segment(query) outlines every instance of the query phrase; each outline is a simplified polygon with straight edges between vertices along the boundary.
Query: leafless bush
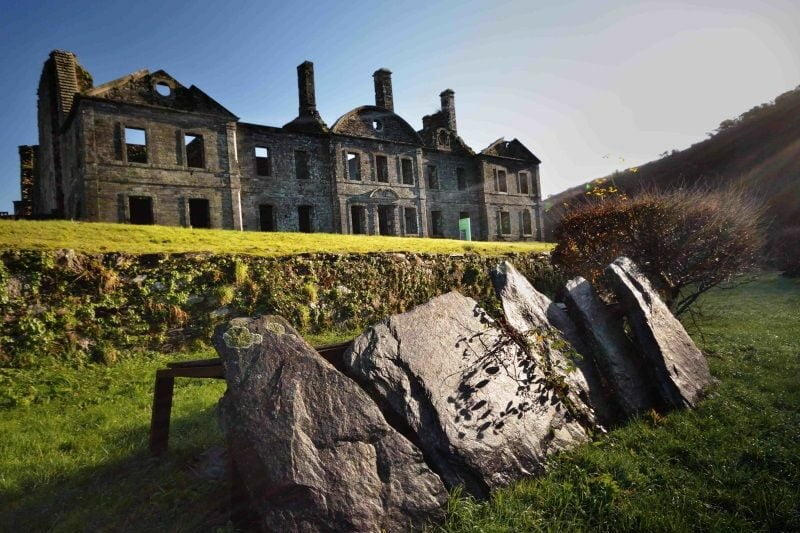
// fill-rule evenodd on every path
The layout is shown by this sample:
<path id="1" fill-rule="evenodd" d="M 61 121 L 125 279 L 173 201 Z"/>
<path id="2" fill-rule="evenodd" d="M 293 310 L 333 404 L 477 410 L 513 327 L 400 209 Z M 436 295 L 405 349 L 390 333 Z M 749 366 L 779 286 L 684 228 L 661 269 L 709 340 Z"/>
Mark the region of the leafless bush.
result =
<path id="1" fill-rule="evenodd" d="M 637 263 L 677 314 L 684 312 L 706 291 L 722 283 L 730 282 L 756 267 L 760 262 L 764 238 L 762 226 L 763 204 L 740 189 L 722 190 L 679 189 L 668 192 L 647 191 L 630 198 L 607 196 L 569 211 L 555 230 L 556 247 L 553 254 L 553 261 L 571 276 L 580 275 L 601 286 L 604 266 L 624 254 Z"/>

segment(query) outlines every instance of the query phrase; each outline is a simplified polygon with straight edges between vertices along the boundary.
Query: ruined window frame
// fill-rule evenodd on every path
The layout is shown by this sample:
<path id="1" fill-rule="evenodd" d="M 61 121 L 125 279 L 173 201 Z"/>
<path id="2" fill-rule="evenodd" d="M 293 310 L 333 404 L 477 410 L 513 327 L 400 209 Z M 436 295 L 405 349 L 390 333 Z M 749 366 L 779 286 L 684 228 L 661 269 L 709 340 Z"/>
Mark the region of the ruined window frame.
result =
<path id="1" fill-rule="evenodd" d="M 205 139 L 203 135 L 189 131 L 182 131 L 183 151 L 183 166 L 188 169 L 197 169 L 199 170 L 206 169 L 207 160 L 205 146 Z M 189 144 L 186 139 L 189 136 L 194 137 L 196 141 L 199 138 L 201 165 L 191 165 L 189 159 Z"/>
<path id="2" fill-rule="evenodd" d="M 460 191 L 466 191 L 469 187 L 467 181 L 465 167 L 456 167 L 456 175 L 457 189 Z"/>
<path id="3" fill-rule="evenodd" d="M 498 234 L 504 236 L 508 236 L 512 235 L 511 214 L 509 211 L 500 209 L 498 212 Z"/>
<path id="4" fill-rule="evenodd" d="M 389 158 L 387 154 L 374 154 L 375 168 L 375 181 L 382 183 L 389 183 Z M 385 163 L 384 169 L 385 171 L 384 179 L 381 179 L 380 166 L 378 163 L 380 157 Z"/>
<path id="5" fill-rule="evenodd" d="M 419 227 L 419 217 L 417 208 L 412 206 L 403 207 L 403 229 L 404 235 L 413 235 L 417 236 L 420 234 Z M 414 222 L 413 231 L 410 230 L 408 226 L 409 214 L 410 211 L 413 211 L 413 216 Z"/>
<path id="6" fill-rule="evenodd" d="M 400 184 L 412 186 L 415 185 L 415 181 L 414 164 L 413 159 L 409 157 L 400 157 Z M 407 178 L 404 165 L 404 161 L 408 163 L 409 176 L 408 174 L 409 181 L 407 181 Z"/>
<path id="7" fill-rule="evenodd" d="M 271 150 L 268 146 L 260 144 L 255 144 L 253 150 L 253 157 L 255 169 L 255 175 L 258 177 L 272 177 L 273 174 L 272 169 L 272 163 Z M 265 161 L 266 169 L 266 174 L 260 173 L 259 168 L 259 160 Z M 264 149 L 268 155 L 266 157 L 262 157 L 257 155 L 257 151 L 260 149 Z"/>
<path id="8" fill-rule="evenodd" d="M 299 149 L 295 149 L 293 153 L 294 165 L 295 179 L 300 180 L 304 180 L 306 181 L 311 179 L 310 162 L 310 155 L 307 150 Z M 302 158 L 298 160 L 298 153 L 305 154 Z M 300 160 L 304 161 L 304 169 L 300 165 Z M 300 173 L 304 174 L 302 177 Z M 304 170 L 302 173 L 301 170 Z"/>
<path id="9" fill-rule="evenodd" d="M 344 167 L 346 179 L 353 181 L 363 181 L 362 177 L 361 166 L 361 152 L 350 150 L 344 150 Z M 352 176 L 350 169 L 350 163 L 351 159 L 349 157 L 350 155 L 354 156 L 355 161 L 356 177 Z"/>
<path id="10" fill-rule="evenodd" d="M 123 123 L 121 124 L 122 140 L 122 153 L 123 159 L 126 164 L 141 165 L 149 165 L 150 159 L 149 141 L 150 135 L 148 129 L 143 126 L 131 125 Z M 134 144 L 128 142 L 128 130 L 142 131 L 144 135 L 144 144 Z M 136 161 L 130 159 L 130 146 L 144 146 L 144 161 Z"/>
<path id="11" fill-rule="evenodd" d="M 438 169 L 436 165 L 428 164 L 426 166 L 426 185 L 429 190 L 441 190 L 441 185 L 438 174 Z"/>
<path id="12" fill-rule="evenodd" d="M 443 237 L 444 235 L 443 210 L 430 210 L 431 216 L 430 218 L 431 234 L 432 237 Z"/>
<path id="13" fill-rule="evenodd" d="M 507 171 L 501 168 L 495 168 L 495 178 L 496 192 L 500 194 L 508 194 L 508 190 Z M 502 175 L 502 182 L 501 180 L 501 173 Z M 503 184 L 501 188 L 501 183 Z"/>
<path id="14" fill-rule="evenodd" d="M 519 194 L 527 196 L 530 195 L 530 188 L 529 173 L 526 171 L 520 171 L 517 173 L 518 181 L 518 188 Z"/>
<path id="15" fill-rule="evenodd" d="M 521 213 L 521 235 L 526 236 L 533 236 L 533 218 L 529 209 L 523 209 Z"/>

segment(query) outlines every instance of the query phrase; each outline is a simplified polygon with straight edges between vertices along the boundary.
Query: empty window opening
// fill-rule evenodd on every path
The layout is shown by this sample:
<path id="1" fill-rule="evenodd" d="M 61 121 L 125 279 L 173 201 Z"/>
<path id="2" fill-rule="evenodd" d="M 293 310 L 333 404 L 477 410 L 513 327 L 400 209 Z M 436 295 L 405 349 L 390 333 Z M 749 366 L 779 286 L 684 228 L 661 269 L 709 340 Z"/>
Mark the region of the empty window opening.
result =
<path id="1" fill-rule="evenodd" d="M 147 150 L 146 133 L 144 129 L 132 128 L 126 127 L 124 130 L 127 161 L 137 163 L 147 163 Z"/>
<path id="2" fill-rule="evenodd" d="M 431 232 L 432 236 L 443 236 L 442 213 L 441 211 L 431 211 Z"/>
<path id="3" fill-rule="evenodd" d="M 165 82 L 157 82 L 155 87 L 156 91 L 159 95 L 167 97 L 171 94 L 172 90 L 170 86 Z"/>
<path id="4" fill-rule="evenodd" d="M 259 226 L 261 231 L 275 231 L 276 228 L 274 216 L 274 210 L 272 205 L 262 204 L 259 207 Z"/>
<path id="5" fill-rule="evenodd" d="M 347 175 L 349 179 L 354 180 L 361 180 L 360 169 L 360 157 L 358 153 L 347 152 L 346 155 Z"/>
<path id="6" fill-rule="evenodd" d="M 407 158 L 401 159 L 402 184 L 413 185 L 414 183 L 413 169 L 412 160 Z"/>
<path id="7" fill-rule="evenodd" d="M 427 165 L 427 173 L 428 189 L 439 189 L 439 181 L 438 176 L 437 167 L 433 165 Z"/>
<path id="8" fill-rule="evenodd" d="M 313 210 L 312 206 L 298 206 L 298 227 L 300 232 L 309 233 L 313 233 Z"/>
<path id="9" fill-rule="evenodd" d="M 186 153 L 186 165 L 190 168 L 204 168 L 204 153 L 203 138 L 201 135 L 193 134 L 184 134 L 184 141 Z"/>
<path id="10" fill-rule="evenodd" d="M 205 199 L 189 199 L 189 210 L 190 226 L 193 228 L 210 228 L 211 226 L 209 200 Z"/>
<path id="11" fill-rule="evenodd" d="M 382 182 L 389 182 L 388 171 L 388 160 L 386 156 L 377 155 L 375 160 L 376 162 L 376 175 L 377 181 Z"/>
<path id="12" fill-rule="evenodd" d="M 351 206 L 351 218 L 352 234 L 367 234 L 367 221 L 366 208 L 363 206 Z"/>
<path id="13" fill-rule="evenodd" d="M 529 174 L 525 172 L 521 172 L 518 174 L 519 178 L 519 193 L 527 195 L 529 194 Z"/>
<path id="14" fill-rule="evenodd" d="M 522 211 L 522 235 L 532 235 L 532 220 L 530 212 L 528 209 Z"/>
<path id="15" fill-rule="evenodd" d="M 511 235 L 511 220 L 510 213 L 506 211 L 499 211 L 499 230 L 502 235 Z"/>
<path id="16" fill-rule="evenodd" d="M 507 193 L 508 191 L 507 187 L 506 170 L 497 170 L 497 192 Z"/>
<path id="17" fill-rule="evenodd" d="M 152 203 L 152 197 L 136 196 L 131 196 L 129 199 L 129 221 L 131 224 L 144 225 L 149 225 L 154 223 Z"/>
<path id="18" fill-rule="evenodd" d="M 394 218 L 395 212 L 395 207 L 390 205 L 383 205 L 378 207 L 379 234 L 388 236 L 391 235 L 396 235 Z"/>
<path id="19" fill-rule="evenodd" d="M 297 179 L 308 179 L 309 177 L 308 156 L 308 152 L 301 150 L 297 150 L 294 152 L 295 158 L 295 173 Z"/>
<path id="20" fill-rule="evenodd" d="M 450 143 L 450 138 L 447 132 L 443 130 L 441 130 L 438 135 L 438 144 L 442 147 L 449 147 Z"/>
<path id="21" fill-rule="evenodd" d="M 372 126 L 373 130 L 378 131 L 382 131 L 383 129 L 383 125 L 382 121 L 375 119 L 376 120 L 372 120 Z"/>
<path id="22" fill-rule="evenodd" d="M 256 172 L 258 176 L 271 176 L 271 162 L 269 148 L 256 145 L 255 150 Z"/>
<path id="23" fill-rule="evenodd" d="M 419 231 L 418 232 L 417 212 L 416 208 L 406 207 L 404 210 L 404 231 L 406 235 L 418 235 Z"/>
<path id="24" fill-rule="evenodd" d="M 458 190 L 466 190 L 467 186 L 466 177 L 464 168 L 459 167 L 456 169 L 457 185 Z"/>

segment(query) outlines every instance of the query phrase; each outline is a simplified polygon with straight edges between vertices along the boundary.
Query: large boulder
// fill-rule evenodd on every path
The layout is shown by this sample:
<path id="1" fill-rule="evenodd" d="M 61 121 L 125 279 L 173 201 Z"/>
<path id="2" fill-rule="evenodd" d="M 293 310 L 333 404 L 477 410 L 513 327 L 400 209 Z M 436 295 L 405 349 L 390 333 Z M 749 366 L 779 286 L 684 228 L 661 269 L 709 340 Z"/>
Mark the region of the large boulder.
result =
<path id="1" fill-rule="evenodd" d="M 265 316 L 257 318 L 238 318 L 218 327 L 214 336 L 214 344 L 222 359 L 228 388 L 219 406 L 232 463 L 242 483 L 237 488 L 244 493 L 262 531 L 406 531 L 423 527 L 427 522 L 441 519 L 447 494 L 441 481 L 426 465 L 419 450 L 387 423 L 375 403 L 356 383 L 339 372 L 310 346 L 280 317 Z"/>
<path id="2" fill-rule="evenodd" d="M 566 284 L 565 302 L 571 316 L 582 331 L 591 346 L 596 361 L 610 387 L 614 400 L 622 409 L 627 416 L 639 414 L 652 408 L 654 404 L 651 394 L 651 386 L 643 366 L 643 360 L 636 352 L 624 330 L 622 318 L 612 314 L 588 281 L 579 276 Z"/>
<path id="3" fill-rule="evenodd" d="M 582 337 L 578 328 L 565 311 L 546 296 L 535 289 L 527 279 L 509 261 L 503 261 L 489 272 L 498 298 L 501 302 L 505 318 L 509 325 L 521 333 L 531 335 L 538 335 L 541 331 L 555 328 L 574 352 L 553 350 L 553 358 L 564 362 L 558 366 L 575 369 L 564 375 L 565 380 L 579 395 L 582 401 L 593 409 L 603 423 L 608 423 L 618 418 L 616 411 L 598 372 L 595 367 L 591 350 Z"/>
<path id="4" fill-rule="evenodd" d="M 515 479 L 541 471 L 546 455 L 587 439 L 586 420 L 569 399 L 558 395 L 558 379 L 548 372 L 544 354 L 525 351 L 524 346 L 498 328 L 473 299 L 451 291 L 403 314 L 392 316 L 359 336 L 344 357 L 348 370 L 383 407 L 388 419 L 411 433 L 432 466 L 449 487 L 461 486 L 474 497 L 487 497 L 489 489 L 504 485 Z"/>
<path id="5" fill-rule="evenodd" d="M 705 389 L 711 382 L 711 377 L 706 359 L 685 330 L 661 299 L 648 280 L 631 260 L 621 256 L 605 268 L 605 273 L 614 291 L 626 310 L 636 344 L 647 360 L 656 383 L 656 388 L 662 401 L 668 406 L 678 408 L 695 406 Z"/>

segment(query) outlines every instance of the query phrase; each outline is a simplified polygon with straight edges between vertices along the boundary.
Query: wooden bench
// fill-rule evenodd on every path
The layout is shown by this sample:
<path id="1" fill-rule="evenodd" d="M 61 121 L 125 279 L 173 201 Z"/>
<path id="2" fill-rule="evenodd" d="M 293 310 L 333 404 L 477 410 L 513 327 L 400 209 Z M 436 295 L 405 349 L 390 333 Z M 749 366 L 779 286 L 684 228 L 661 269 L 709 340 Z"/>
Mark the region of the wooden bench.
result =
<path id="1" fill-rule="evenodd" d="M 168 445 L 170 420 L 175 377 L 224 379 L 224 371 L 221 358 L 209 359 L 168 363 L 167 368 L 156 370 L 149 444 L 150 450 L 153 455 L 160 455 L 167 451 Z M 319 354 L 338 369 L 342 369 L 342 356 L 353 341 L 324 346 L 315 348 Z"/>

